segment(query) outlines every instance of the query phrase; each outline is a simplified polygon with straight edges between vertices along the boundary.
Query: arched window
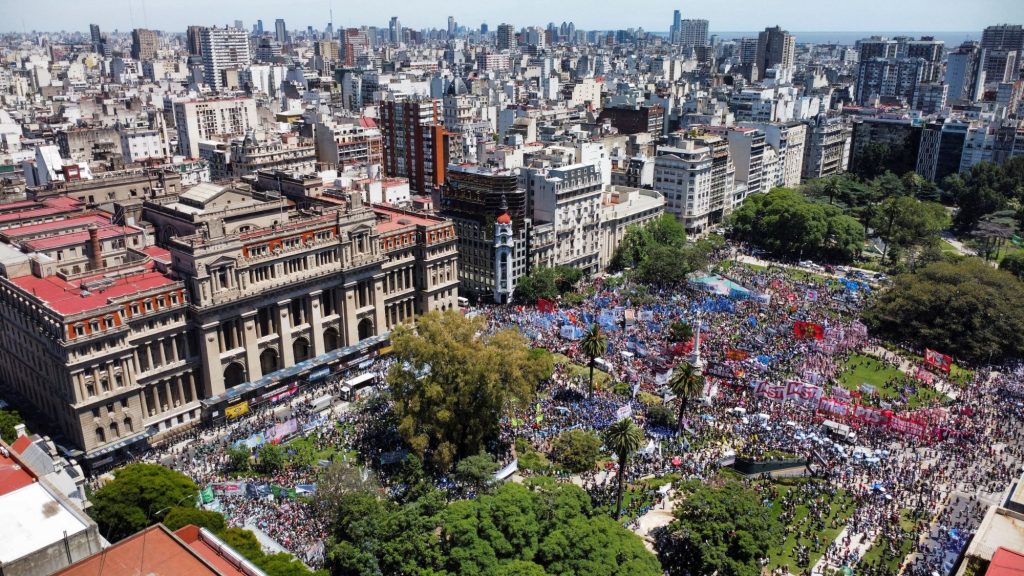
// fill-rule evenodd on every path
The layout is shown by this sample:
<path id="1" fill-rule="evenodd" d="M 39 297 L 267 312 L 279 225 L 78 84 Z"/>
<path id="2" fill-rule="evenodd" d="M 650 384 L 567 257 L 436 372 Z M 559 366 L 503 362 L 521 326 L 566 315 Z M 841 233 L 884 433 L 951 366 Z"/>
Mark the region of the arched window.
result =
<path id="1" fill-rule="evenodd" d="M 106 442 L 104 429 L 101 427 L 97 427 L 95 431 L 95 435 L 96 437 L 97 443 L 102 443 Z"/>
<path id="2" fill-rule="evenodd" d="M 131 433 L 133 432 L 133 428 L 132 419 L 129 417 L 124 419 L 124 425 L 126 433 Z"/>
<path id="3" fill-rule="evenodd" d="M 109 426 L 110 434 L 112 439 L 114 438 L 118 438 L 119 436 L 119 431 L 118 426 L 116 422 L 112 422 Z"/>

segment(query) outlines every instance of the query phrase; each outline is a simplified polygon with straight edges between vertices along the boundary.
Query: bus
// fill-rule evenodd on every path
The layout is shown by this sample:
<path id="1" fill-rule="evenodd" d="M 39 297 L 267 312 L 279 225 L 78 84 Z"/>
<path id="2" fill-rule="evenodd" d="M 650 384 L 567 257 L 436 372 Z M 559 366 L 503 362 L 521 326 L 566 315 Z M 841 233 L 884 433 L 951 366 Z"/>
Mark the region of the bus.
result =
<path id="1" fill-rule="evenodd" d="M 374 372 L 370 372 L 348 379 L 344 383 L 340 395 L 343 400 L 350 402 L 360 397 L 363 393 L 368 392 L 376 383 L 378 375 Z"/>

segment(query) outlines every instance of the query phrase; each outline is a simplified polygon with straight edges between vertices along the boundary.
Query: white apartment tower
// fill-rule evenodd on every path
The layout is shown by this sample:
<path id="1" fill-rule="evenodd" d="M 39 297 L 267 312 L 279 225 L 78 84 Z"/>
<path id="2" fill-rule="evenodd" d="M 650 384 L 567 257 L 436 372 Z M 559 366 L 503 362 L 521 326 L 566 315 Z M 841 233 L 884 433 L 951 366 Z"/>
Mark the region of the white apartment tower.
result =
<path id="1" fill-rule="evenodd" d="M 223 71 L 232 68 L 239 70 L 248 66 L 251 61 L 251 56 L 247 33 L 242 30 L 231 28 L 202 28 L 201 35 L 202 53 L 204 69 L 204 82 L 216 91 L 220 91 L 224 87 L 222 75 Z"/>
<path id="2" fill-rule="evenodd" d="M 199 141 L 211 139 L 226 139 L 230 137 L 245 135 L 248 130 L 257 128 L 258 123 L 255 100 L 251 98 L 225 98 L 201 100 L 191 99 L 173 102 L 173 111 L 178 134 L 179 152 L 186 157 L 199 158 Z"/>

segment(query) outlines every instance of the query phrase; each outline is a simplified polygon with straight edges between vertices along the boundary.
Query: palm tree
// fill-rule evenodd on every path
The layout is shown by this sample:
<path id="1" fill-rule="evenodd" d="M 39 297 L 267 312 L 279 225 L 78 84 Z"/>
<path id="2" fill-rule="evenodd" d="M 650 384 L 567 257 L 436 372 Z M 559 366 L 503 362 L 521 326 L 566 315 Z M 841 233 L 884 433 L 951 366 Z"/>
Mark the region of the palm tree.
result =
<path id="1" fill-rule="evenodd" d="M 829 204 L 832 205 L 836 196 L 841 192 L 841 188 L 838 180 L 835 176 L 827 180 L 824 186 L 824 190 L 829 200 Z"/>
<path id="2" fill-rule="evenodd" d="M 601 330 L 599 325 L 594 323 L 584 336 L 581 342 L 581 349 L 585 355 L 589 358 L 589 397 L 592 398 L 594 389 L 594 369 L 596 359 L 604 354 L 607 349 L 608 341 L 606 336 Z"/>
<path id="3" fill-rule="evenodd" d="M 700 372 L 692 364 L 684 363 L 676 368 L 671 378 L 668 383 L 669 389 L 680 399 L 677 426 L 679 434 L 682 434 L 683 428 L 683 417 L 688 407 L 690 400 L 702 394 L 704 387 L 704 379 Z"/>
<path id="4" fill-rule="evenodd" d="M 630 457 L 641 448 L 644 438 L 643 432 L 630 417 L 617 422 L 609 427 L 604 434 L 604 442 L 607 448 L 617 456 L 618 460 L 617 483 L 617 495 L 615 519 L 619 518 L 621 514 L 625 472 Z"/>

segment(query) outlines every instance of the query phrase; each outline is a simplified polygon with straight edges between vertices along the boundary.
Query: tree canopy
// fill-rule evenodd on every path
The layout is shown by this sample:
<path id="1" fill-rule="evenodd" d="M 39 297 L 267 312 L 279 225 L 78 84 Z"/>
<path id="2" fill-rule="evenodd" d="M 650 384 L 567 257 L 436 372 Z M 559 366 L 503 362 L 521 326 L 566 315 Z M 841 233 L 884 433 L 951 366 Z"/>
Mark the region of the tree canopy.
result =
<path id="1" fill-rule="evenodd" d="M 0 410 L 0 437 L 7 443 L 13 443 L 16 439 L 16 433 L 15 426 L 23 423 L 23 420 L 18 412 L 14 410 Z"/>
<path id="2" fill-rule="evenodd" d="M 555 267 L 541 267 L 535 268 L 528 274 L 519 279 L 516 285 L 515 297 L 517 301 L 529 304 L 535 303 L 540 298 L 552 300 L 563 294 L 573 291 L 583 277 L 583 271 L 570 266 L 557 266 Z"/>
<path id="3" fill-rule="evenodd" d="M 1019 279 L 1024 281 L 1024 252 L 1014 252 L 1003 257 L 1000 262 L 999 269 L 1004 270 L 1014 275 Z"/>
<path id="4" fill-rule="evenodd" d="M 1014 200 L 1019 204 L 1024 201 L 1024 158 L 1016 157 L 1001 165 L 985 162 L 979 163 L 963 174 L 952 174 L 942 181 L 942 187 L 946 196 L 954 201 L 959 208 L 953 221 L 961 232 L 971 231 L 984 216 L 1005 208 Z"/>
<path id="5" fill-rule="evenodd" d="M 950 218 L 945 208 L 940 204 L 933 202 L 923 202 L 909 196 L 895 196 L 887 199 L 877 206 L 871 220 L 871 224 L 876 234 L 886 242 L 888 255 L 895 261 L 902 252 L 922 248 L 938 242 L 940 232 L 950 226 Z"/>
<path id="6" fill-rule="evenodd" d="M 659 218 L 651 221 L 642 226 L 630 226 L 615 252 L 610 267 L 613 270 L 633 269 L 634 275 L 639 281 L 656 284 L 668 284 L 681 282 L 689 272 L 704 267 L 714 246 L 710 241 L 701 241 L 687 244 L 685 228 L 673 215 L 666 214 Z"/>
<path id="7" fill-rule="evenodd" d="M 367 493 L 352 493 L 343 502 L 327 546 L 332 573 L 349 575 L 400 574 L 423 576 L 559 575 L 600 576 L 654 576 L 661 573 L 659 563 L 644 547 L 640 539 L 606 516 L 594 514 L 588 495 L 576 485 L 556 483 L 548 479 L 536 479 L 523 484 L 504 483 L 492 493 L 472 500 L 460 500 L 447 505 L 438 493 L 429 493 L 416 501 L 398 505 Z"/>
<path id="8" fill-rule="evenodd" d="M 572 473 L 577 474 L 593 470 L 601 453 L 601 439 L 592 432 L 580 429 L 574 429 L 559 434 L 552 443 L 552 453 L 554 461 Z"/>
<path id="9" fill-rule="evenodd" d="M 656 543 L 659 557 L 671 576 L 707 576 L 716 572 L 725 576 L 758 576 L 761 572 L 760 559 L 767 556 L 770 543 L 777 540 L 782 527 L 778 520 L 763 506 L 757 494 L 735 479 L 719 485 L 698 485 L 675 507 L 675 519 L 658 537 Z"/>
<path id="10" fill-rule="evenodd" d="M 732 214 L 733 233 L 737 238 L 758 246 L 780 257 L 787 258 L 815 258 L 834 261 L 849 261 L 860 252 L 864 239 L 864 228 L 857 220 L 843 214 L 839 208 L 810 201 L 800 194 L 790 189 L 776 188 L 768 193 L 752 195 Z"/>
<path id="11" fill-rule="evenodd" d="M 159 519 L 157 512 L 166 512 L 176 507 L 194 504 L 198 491 L 193 481 L 183 474 L 160 465 L 136 463 L 128 465 L 116 471 L 114 479 L 95 492 L 91 499 L 93 505 L 88 512 L 98 524 L 101 534 L 112 542 L 122 539 L 150 525 Z"/>
<path id="12" fill-rule="evenodd" d="M 530 354 L 527 340 L 515 330 L 503 330 L 491 335 L 484 333 L 484 318 L 468 319 L 456 311 L 430 313 L 420 317 L 415 328 L 399 327 L 391 334 L 397 364 L 389 371 L 388 380 L 397 416 L 399 432 L 412 450 L 427 462 L 446 471 L 458 460 L 481 452 L 488 441 L 495 439 L 499 431 L 499 418 L 510 408 L 520 406 L 532 399 L 539 381 L 551 373 L 551 366 L 545 366 Z"/>
<path id="13" fill-rule="evenodd" d="M 892 287 L 880 295 L 864 313 L 865 322 L 877 333 L 894 341 L 912 343 L 920 348 L 928 347 L 974 362 L 1003 359 L 1024 354 L 1024 284 L 1008 272 L 994 269 L 977 258 L 968 258 L 956 263 L 938 262 L 918 269 L 916 273 L 896 276 Z"/>

